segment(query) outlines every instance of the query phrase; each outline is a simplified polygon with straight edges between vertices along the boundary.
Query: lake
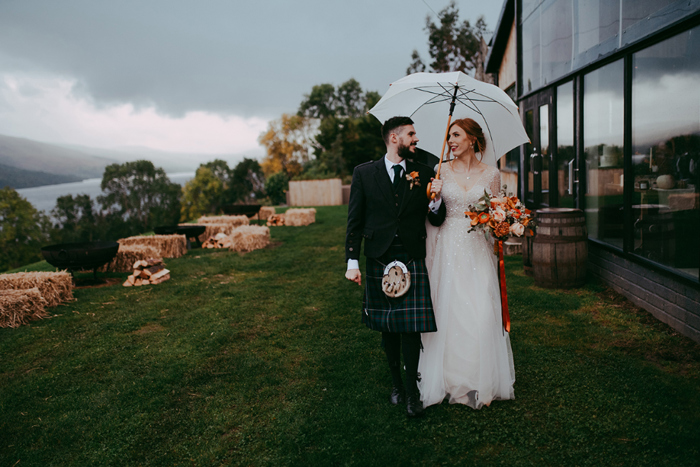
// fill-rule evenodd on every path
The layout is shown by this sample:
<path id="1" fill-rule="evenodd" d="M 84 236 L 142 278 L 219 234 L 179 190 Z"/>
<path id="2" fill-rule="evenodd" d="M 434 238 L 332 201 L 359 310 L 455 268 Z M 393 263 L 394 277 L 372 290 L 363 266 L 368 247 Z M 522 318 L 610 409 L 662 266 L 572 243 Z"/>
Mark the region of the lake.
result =
<path id="1" fill-rule="evenodd" d="M 57 198 L 67 195 L 76 195 L 85 194 L 90 196 L 97 205 L 97 196 L 102 195 L 101 184 L 102 178 L 95 178 L 76 182 L 36 187 L 15 190 L 26 199 L 38 210 L 50 214 L 51 210 L 55 207 Z M 171 182 L 183 185 L 194 177 L 194 172 L 188 173 L 173 173 L 168 175 Z"/>

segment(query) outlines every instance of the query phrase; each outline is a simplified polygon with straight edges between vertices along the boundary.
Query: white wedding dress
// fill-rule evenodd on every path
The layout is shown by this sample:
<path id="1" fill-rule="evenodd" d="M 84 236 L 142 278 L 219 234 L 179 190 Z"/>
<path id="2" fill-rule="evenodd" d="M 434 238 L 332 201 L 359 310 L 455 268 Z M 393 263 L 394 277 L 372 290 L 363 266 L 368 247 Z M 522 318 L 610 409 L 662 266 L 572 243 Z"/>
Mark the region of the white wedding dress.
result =
<path id="1" fill-rule="evenodd" d="M 421 398 L 425 406 L 441 403 L 449 395 L 449 403 L 460 403 L 478 409 L 494 400 L 514 399 L 513 385 L 515 380 L 513 358 L 508 333 L 503 331 L 496 257 L 493 252 L 493 240 L 480 232 L 468 233 L 470 221 L 465 215 L 469 205 L 475 205 L 484 194 L 485 189 L 490 193 L 498 193 L 500 189 L 500 172 L 495 168 L 489 167 L 479 177 L 468 192 L 457 184 L 449 164 L 442 164 L 442 197 L 447 207 L 447 216 L 442 226 L 436 228 L 428 224 L 427 253 L 426 262 L 429 274 L 431 293 L 438 331 L 422 334 L 423 351 L 419 365 Z"/>

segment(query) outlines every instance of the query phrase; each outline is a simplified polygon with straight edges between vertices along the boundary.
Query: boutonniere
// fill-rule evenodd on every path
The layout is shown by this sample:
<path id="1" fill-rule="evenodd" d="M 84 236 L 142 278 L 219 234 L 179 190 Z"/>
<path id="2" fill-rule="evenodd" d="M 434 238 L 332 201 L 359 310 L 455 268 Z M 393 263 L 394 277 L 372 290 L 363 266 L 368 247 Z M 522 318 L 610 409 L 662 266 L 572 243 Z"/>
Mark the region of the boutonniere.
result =
<path id="1" fill-rule="evenodd" d="M 415 171 L 410 172 L 412 173 L 406 175 L 406 179 L 409 183 L 409 188 L 412 190 L 414 186 L 415 185 L 420 187 L 419 172 Z"/>

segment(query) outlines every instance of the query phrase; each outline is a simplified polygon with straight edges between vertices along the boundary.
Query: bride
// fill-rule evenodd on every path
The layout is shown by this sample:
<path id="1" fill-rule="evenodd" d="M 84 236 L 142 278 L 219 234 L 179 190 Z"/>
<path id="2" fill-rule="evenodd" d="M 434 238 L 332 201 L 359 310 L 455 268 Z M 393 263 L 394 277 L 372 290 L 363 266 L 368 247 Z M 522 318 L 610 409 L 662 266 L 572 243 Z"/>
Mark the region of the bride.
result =
<path id="1" fill-rule="evenodd" d="M 424 351 L 419 364 L 419 388 L 424 406 L 439 404 L 448 396 L 450 403 L 460 403 L 478 409 L 494 400 L 514 399 L 514 367 L 509 335 L 502 327 L 500 294 L 497 271 L 497 258 L 493 252 L 493 239 L 476 232 L 468 233 L 470 221 L 465 215 L 469 205 L 474 205 L 484 193 L 497 194 L 500 190 L 500 174 L 498 169 L 481 162 L 475 153 L 482 153 L 487 145 L 481 128 L 473 119 L 459 119 L 450 126 L 448 143 L 454 159 L 442 166 L 443 186 L 442 193 L 447 209 L 447 217 L 441 227 L 428 226 L 427 253 L 426 259 L 438 332 L 421 334 Z"/>

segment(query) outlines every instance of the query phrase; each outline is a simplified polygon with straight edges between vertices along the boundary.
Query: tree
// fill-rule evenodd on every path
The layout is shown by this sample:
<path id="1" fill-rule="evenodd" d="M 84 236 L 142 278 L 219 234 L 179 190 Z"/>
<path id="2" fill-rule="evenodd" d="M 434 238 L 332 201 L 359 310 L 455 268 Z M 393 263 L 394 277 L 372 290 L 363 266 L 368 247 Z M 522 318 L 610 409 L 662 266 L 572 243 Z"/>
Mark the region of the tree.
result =
<path id="1" fill-rule="evenodd" d="M 289 179 L 284 172 L 278 172 L 267 178 L 265 185 L 266 192 L 271 201 L 275 205 L 286 203 L 286 193 L 288 189 L 288 185 Z"/>
<path id="2" fill-rule="evenodd" d="M 98 197 L 110 227 L 110 236 L 116 236 L 131 235 L 148 231 L 159 225 L 171 225 L 177 223 L 180 216 L 180 203 L 179 198 L 181 190 L 180 185 L 171 182 L 162 168 L 155 168 L 152 162 L 144 160 L 106 166 L 101 185 L 102 190 L 105 194 Z"/>
<path id="3" fill-rule="evenodd" d="M 312 137 L 315 127 L 313 120 L 304 116 L 283 114 L 281 118 L 270 122 L 268 130 L 260 135 L 259 141 L 266 149 L 267 153 L 261 165 L 263 172 L 267 175 L 284 172 L 288 178 L 297 175 L 302 171 L 302 164 L 308 160 L 315 143 Z"/>
<path id="4" fill-rule="evenodd" d="M 46 228 L 48 223 L 44 215 L 38 212 L 26 199 L 22 197 L 13 189 L 8 186 L 0 190 L 0 271 L 4 271 L 21 266 L 40 259 L 40 247 L 47 241 Z"/>
<path id="5" fill-rule="evenodd" d="M 224 185 L 220 178 L 216 176 L 212 169 L 203 164 L 198 167 L 194 178 L 186 183 L 182 190 L 183 194 L 180 219 L 182 221 L 188 221 L 207 214 L 213 214 L 218 212 L 224 192 Z"/>
<path id="6" fill-rule="evenodd" d="M 231 181 L 231 188 L 232 196 L 235 202 L 241 202 L 247 204 L 252 203 L 262 198 L 265 187 L 265 179 L 260 165 L 257 160 L 245 158 L 232 170 Z"/>
<path id="7" fill-rule="evenodd" d="M 81 195 L 66 195 L 58 198 L 56 205 L 51 214 L 55 222 L 51 231 L 51 239 L 58 243 L 83 242 L 88 242 L 102 239 L 105 235 L 106 231 L 103 217 L 100 212 L 95 210 L 93 200 L 87 195 L 83 194 Z"/>
<path id="8" fill-rule="evenodd" d="M 315 85 L 311 92 L 300 105 L 297 116 L 321 119 L 314 140 L 314 153 L 317 158 L 304 164 L 304 173 L 294 178 L 327 178 L 335 176 L 348 177 L 357 164 L 376 159 L 384 154 L 385 146 L 380 134 L 381 124 L 366 112 L 379 101 L 380 97 L 377 92 L 364 92 L 358 82 L 353 78 L 335 88 L 330 84 Z"/>
<path id="9" fill-rule="evenodd" d="M 486 27 L 483 17 L 479 17 L 473 27 L 467 19 L 460 23 L 458 9 L 454 0 L 438 14 L 439 24 L 434 23 L 427 15 L 425 29 L 428 34 L 429 53 L 432 60 L 430 67 L 432 72 L 442 72 L 459 71 L 470 72 L 479 66 L 486 58 L 481 46 Z M 416 71 L 424 71 L 425 67 L 417 51 L 415 49 L 412 54 L 412 62 L 407 71 L 407 75 Z"/>

